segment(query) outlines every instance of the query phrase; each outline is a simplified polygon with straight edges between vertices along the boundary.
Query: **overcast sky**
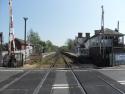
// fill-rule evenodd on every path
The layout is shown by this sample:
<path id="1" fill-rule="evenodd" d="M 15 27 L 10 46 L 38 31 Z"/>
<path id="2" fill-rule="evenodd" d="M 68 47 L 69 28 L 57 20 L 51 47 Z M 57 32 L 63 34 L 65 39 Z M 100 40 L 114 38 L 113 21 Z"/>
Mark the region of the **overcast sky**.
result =
<path id="1" fill-rule="evenodd" d="M 102 3 L 104 5 L 105 15 L 105 27 L 112 29 L 116 29 L 118 19 L 120 22 L 120 32 L 125 33 L 125 0 L 13 0 L 13 10 L 14 22 L 15 36 L 23 39 L 24 33 L 24 22 L 23 17 L 25 16 L 29 18 L 27 22 L 27 32 L 31 29 L 32 29 L 36 32 L 38 32 L 42 40 L 50 40 L 55 44 L 60 46 L 64 44 L 67 39 L 70 38 L 74 39 L 78 32 L 82 32 L 84 36 L 85 31 L 86 32 L 90 32 L 92 36 L 93 34 L 95 29 L 99 29 L 100 27 L 101 11 L 101 7 Z M 8 42 L 9 22 L 9 18 L 8 1 L 10 0 L 0 0 L 0 32 L 4 32 L 4 42 Z"/>

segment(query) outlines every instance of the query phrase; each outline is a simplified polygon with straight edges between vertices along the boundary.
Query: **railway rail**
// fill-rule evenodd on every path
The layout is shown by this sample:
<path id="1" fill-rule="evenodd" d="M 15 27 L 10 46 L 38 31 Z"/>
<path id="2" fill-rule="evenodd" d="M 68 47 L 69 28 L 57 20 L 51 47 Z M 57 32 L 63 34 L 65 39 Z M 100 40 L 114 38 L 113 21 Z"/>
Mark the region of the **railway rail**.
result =
<path id="1" fill-rule="evenodd" d="M 12 92 L 8 90 L 11 90 L 12 90 L 13 94 L 15 94 L 17 94 L 17 91 L 21 91 L 20 92 L 19 94 L 21 93 L 22 94 L 21 92 L 23 91 L 23 94 L 30 94 L 32 93 L 28 93 L 27 91 L 24 93 L 25 90 L 21 89 L 16 90 L 17 89 L 12 89 L 10 89 L 10 85 L 11 87 L 15 87 L 17 84 L 15 83 L 19 83 L 17 82 L 25 78 L 26 79 L 25 77 L 29 77 L 32 73 L 33 71 L 37 71 L 36 72 L 41 70 L 27 70 L 25 73 L 25 71 L 21 74 L 19 75 L 21 76 L 17 76 L 10 78 L 13 79 L 12 81 L 8 82 L 9 81 L 6 82 L 6 81 L 2 83 L 1 82 L 0 85 L 1 85 L 4 83 L 8 83 L 6 84 L 2 86 L 1 86 L 0 91 L 0 94 L 9 94 L 8 91 L 10 92 Z M 50 67 L 46 70 L 47 69 L 43 70 L 46 72 L 42 73 L 36 73 L 39 74 L 40 77 L 40 75 L 44 77 L 40 78 L 41 80 L 34 90 L 32 94 L 40 94 L 39 93 L 39 92 L 43 85 L 48 76 L 53 70 L 54 67 L 56 63 L 58 54 L 55 54 L 55 55 L 48 59 L 49 60 L 45 62 L 47 62 L 53 59 L 54 59 L 54 62 L 50 64 Z M 12 85 L 15 84 L 15 86 Z M 32 87 L 31 85 L 30 89 Z M 14 90 L 15 90 L 15 93 L 14 92 Z M 32 83 L 31 81 L 30 83 Z"/>
<path id="2" fill-rule="evenodd" d="M 87 88 L 86 90 L 85 84 L 84 86 L 84 82 L 83 84 L 81 79 L 79 79 L 80 77 L 80 75 L 76 73 L 74 68 L 72 68 L 72 64 L 68 62 L 67 62 L 65 58 L 70 58 L 62 54 L 61 55 L 61 57 L 64 61 L 66 66 L 64 67 L 68 68 L 68 69 L 73 75 L 77 83 L 78 87 L 78 89 L 79 87 L 82 93 L 83 94 L 90 94 L 88 90 Z M 60 52 L 57 56 L 56 58 L 55 56 L 55 62 L 51 64 L 49 69 L 48 70 L 48 71 L 44 77 L 44 79 L 43 79 L 38 87 L 38 89 L 36 89 L 36 92 L 35 90 L 33 94 L 38 94 L 38 91 L 40 90 L 37 90 L 41 88 L 43 83 L 44 83 L 45 79 L 47 79 L 47 77 L 50 73 L 52 71 L 57 68 L 55 67 L 56 63 L 59 63 L 57 61 L 59 57 L 58 57 L 60 54 Z M 125 94 L 123 91 L 111 84 L 100 76 L 96 75 L 95 77 L 99 79 L 99 81 L 105 83 L 106 88 L 107 87 L 110 87 L 112 89 L 111 92 L 117 92 L 117 94 Z M 97 91 L 96 91 L 97 93 L 99 92 Z M 52 94 L 51 92 L 50 94 Z"/>
<path id="3" fill-rule="evenodd" d="M 68 67 L 76 80 L 79 88 L 80 88 L 83 94 L 87 94 L 81 83 L 75 73 L 71 65 L 72 64 L 69 64 L 66 60 L 64 56 L 63 59 L 65 63 Z"/>
<path id="4" fill-rule="evenodd" d="M 68 94 L 76 94 L 78 93 L 73 93 L 72 89 L 78 88 L 79 92 L 81 92 L 77 94 L 124 94 L 124 90 L 123 90 L 115 85 L 114 81 L 112 84 L 107 78 L 107 80 L 95 70 L 80 69 L 80 70 L 77 69 L 72 66 L 74 64 L 71 64 L 68 60 L 69 57 L 65 56 L 65 55 L 60 53 L 56 53 L 56 54 L 49 58 L 46 62 L 52 61 L 48 69 L 43 70 L 45 71 L 38 70 L 34 73 L 32 70 L 28 70 L 28 71 L 23 73 L 20 77 L 18 77 L 14 80 L 13 80 L 7 84 L 0 88 L 0 94 L 10 94 L 5 92 L 10 92 L 11 89 L 12 94 L 17 94 L 17 91 L 20 90 L 20 91 L 18 92 L 22 92 L 21 90 L 23 90 L 23 92 L 18 94 L 58 94 L 53 91 L 53 86 L 57 85 L 56 89 L 57 87 L 58 89 L 58 84 L 55 83 L 56 75 L 57 75 L 56 71 L 58 71 L 58 74 L 62 72 L 60 72 L 59 72 L 57 64 L 60 62 L 58 60 L 61 58 L 64 62 L 65 66 L 64 67 L 65 70 L 63 71 L 63 69 L 61 70 L 64 74 L 68 72 L 70 75 L 70 76 L 72 75 L 74 80 L 76 83 L 75 85 L 71 85 L 67 86 L 68 84 L 67 82 L 66 86 L 64 83 L 64 87 L 65 86 L 69 89 L 69 93 L 65 93 Z M 28 81 L 27 84 L 31 84 L 31 86 L 26 85 L 24 86 L 23 84 L 23 87 L 19 86 L 17 86 L 23 82 L 21 81 L 25 81 L 24 80 Z M 29 88 L 29 91 L 27 90 L 26 89 Z M 15 90 L 16 87 L 18 90 Z M 30 80 L 27 79 L 31 78 L 30 79 Z M 60 80 L 60 79 L 61 78 L 57 79 Z M 38 78 L 33 78 L 36 77 Z M 19 87 L 21 88 L 18 88 L 17 87 Z M 35 80 L 35 84 L 34 82 Z M 31 88 L 32 86 L 32 90 Z"/>
<path id="5" fill-rule="evenodd" d="M 40 90 L 44 85 L 44 83 L 46 83 L 48 77 L 51 73 L 51 72 L 55 71 L 58 67 L 55 65 L 59 62 L 57 62 L 59 58 L 62 58 L 64 60 L 65 64 L 65 68 L 71 68 L 72 72 L 79 85 L 79 86 L 83 92 L 83 94 L 86 94 L 83 89 L 81 85 L 77 79 L 77 78 L 73 72 L 73 71 L 70 65 L 70 64 L 67 63 L 64 57 L 61 53 L 57 52 L 59 53 L 57 53 L 46 61 L 48 62 L 53 60 L 54 62 L 51 63 L 49 68 L 48 68 L 46 73 L 43 78 L 43 80 L 42 78 L 39 84 L 34 91 L 33 94 L 39 94 Z M 51 89 L 50 94 L 53 94 L 52 90 L 52 86 Z"/>
<path id="6" fill-rule="evenodd" d="M 75 72 L 75 70 L 72 68 L 72 65 L 66 61 L 65 57 L 63 56 L 63 57 L 65 63 L 68 67 L 71 72 L 74 75 L 74 77 L 75 78 L 78 84 L 79 88 L 81 89 L 82 92 L 82 94 L 91 94 L 88 91 L 85 86 L 84 83 L 82 83 L 81 79 L 80 80 L 78 74 Z M 95 77 L 97 77 L 101 82 L 104 82 L 106 86 L 111 88 L 113 92 L 115 91 L 115 92 L 118 92 L 116 94 L 125 94 L 125 92 L 118 88 L 118 87 L 116 87 L 112 84 L 104 79 L 103 79 L 103 77 L 101 77 L 101 76 L 97 75 Z M 99 94 L 97 90 L 96 93 Z M 96 94 L 93 92 L 93 94 Z M 106 93 L 103 93 L 106 94 Z M 96 71 L 96 72 L 98 72 Z M 68 57 L 69 58 L 69 57 Z M 103 91 L 102 91 L 103 92 Z M 104 91 L 105 92 L 105 91 Z"/>
<path id="7" fill-rule="evenodd" d="M 56 63 L 57 63 L 58 55 L 59 54 L 55 54 L 55 55 L 50 58 L 49 58 L 47 62 L 52 60 L 53 58 L 54 60 L 53 64 L 52 62 L 49 68 L 47 70 L 46 75 L 45 73 L 43 80 L 42 78 L 39 84 L 34 91 L 33 94 L 39 94 L 40 89 L 41 89 L 45 82 L 45 79 L 46 81 L 48 76 L 51 72 L 52 70 L 53 72 L 53 69 Z"/>

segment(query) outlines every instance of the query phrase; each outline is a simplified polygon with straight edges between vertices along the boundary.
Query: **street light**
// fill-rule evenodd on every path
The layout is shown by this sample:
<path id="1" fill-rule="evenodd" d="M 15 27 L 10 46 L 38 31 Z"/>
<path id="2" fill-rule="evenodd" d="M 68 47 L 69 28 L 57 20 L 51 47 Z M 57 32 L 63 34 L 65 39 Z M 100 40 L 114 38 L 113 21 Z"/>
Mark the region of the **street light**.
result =
<path id="1" fill-rule="evenodd" d="M 28 19 L 27 17 L 23 17 L 25 23 L 24 30 L 24 36 L 25 48 L 25 64 L 26 62 L 26 26 L 27 24 L 26 23 Z M 24 64 L 23 63 L 23 65 L 24 65 Z"/>

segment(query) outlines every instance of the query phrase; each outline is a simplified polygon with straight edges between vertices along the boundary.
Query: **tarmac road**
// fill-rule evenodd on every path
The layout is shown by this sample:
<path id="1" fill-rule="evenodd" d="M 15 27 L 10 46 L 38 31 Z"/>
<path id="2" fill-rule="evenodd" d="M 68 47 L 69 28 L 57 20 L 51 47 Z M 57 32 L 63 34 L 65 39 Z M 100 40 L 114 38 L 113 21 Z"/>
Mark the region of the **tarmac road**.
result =
<path id="1" fill-rule="evenodd" d="M 97 70 L 86 69 L 82 70 L 83 69 L 78 70 L 74 70 L 74 72 L 76 76 L 76 78 L 73 74 L 71 70 L 61 69 L 54 69 L 49 72 L 46 70 L 23 70 L 17 71 L 16 69 L 8 71 L 2 70 L 1 68 L 0 73 L 0 94 L 124 94 L 125 90 L 125 87 L 116 81 L 115 80 L 117 79 L 114 79 L 108 76 L 109 75 L 105 76 L 106 71 L 105 74 L 103 71 Z M 122 78 L 123 81 L 125 78 L 123 80 L 123 75 Z M 114 76 L 113 73 L 112 76 Z M 82 87 L 82 88 L 80 87 L 81 85 Z M 108 70 L 107 73 L 108 75 Z M 85 92 L 82 91 L 84 90 Z M 109 73 L 110 75 L 110 72 Z M 119 78 L 120 80 L 120 77 Z"/>
<path id="2" fill-rule="evenodd" d="M 113 79 L 119 83 L 125 86 L 125 68 L 119 68 L 115 69 L 102 69 L 98 70 L 99 72 L 111 78 L 112 79 Z"/>

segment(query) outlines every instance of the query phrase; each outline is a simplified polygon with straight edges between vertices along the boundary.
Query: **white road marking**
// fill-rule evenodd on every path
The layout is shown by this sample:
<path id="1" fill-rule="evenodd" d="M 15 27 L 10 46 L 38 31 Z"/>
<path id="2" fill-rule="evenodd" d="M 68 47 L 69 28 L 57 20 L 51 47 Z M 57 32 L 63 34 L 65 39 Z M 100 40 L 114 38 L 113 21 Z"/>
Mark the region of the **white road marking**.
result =
<path id="1" fill-rule="evenodd" d="M 69 85 L 67 84 L 54 84 L 52 88 L 53 89 L 65 89 L 69 88 Z"/>
<path id="2" fill-rule="evenodd" d="M 117 81 L 120 83 L 125 83 L 125 79 L 124 81 Z"/>
<path id="3" fill-rule="evenodd" d="M 63 69 L 65 70 L 57 70 L 55 71 L 59 71 L 66 72 L 71 70 L 67 70 Z"/>
<path id="4" fill-rule="evenodd" d="M 125 85 L 125 83 L 121 83 L 119 84 Z"/>
<path id="5" fill-rule="evenodd" d="M 68 89 L 70 87 L 52 87 L 52 89 Z"/>
<path id="6" fill-rule="evenodd" d="M 54 84 L 53 87 L 68 87 L 70 85 L 66 84 Z"/>
<path id="7" fill-rule="evenodd" d="M 125 80 L 121 81 L 116 81 L 123 85 L 125 85 Z"/>

